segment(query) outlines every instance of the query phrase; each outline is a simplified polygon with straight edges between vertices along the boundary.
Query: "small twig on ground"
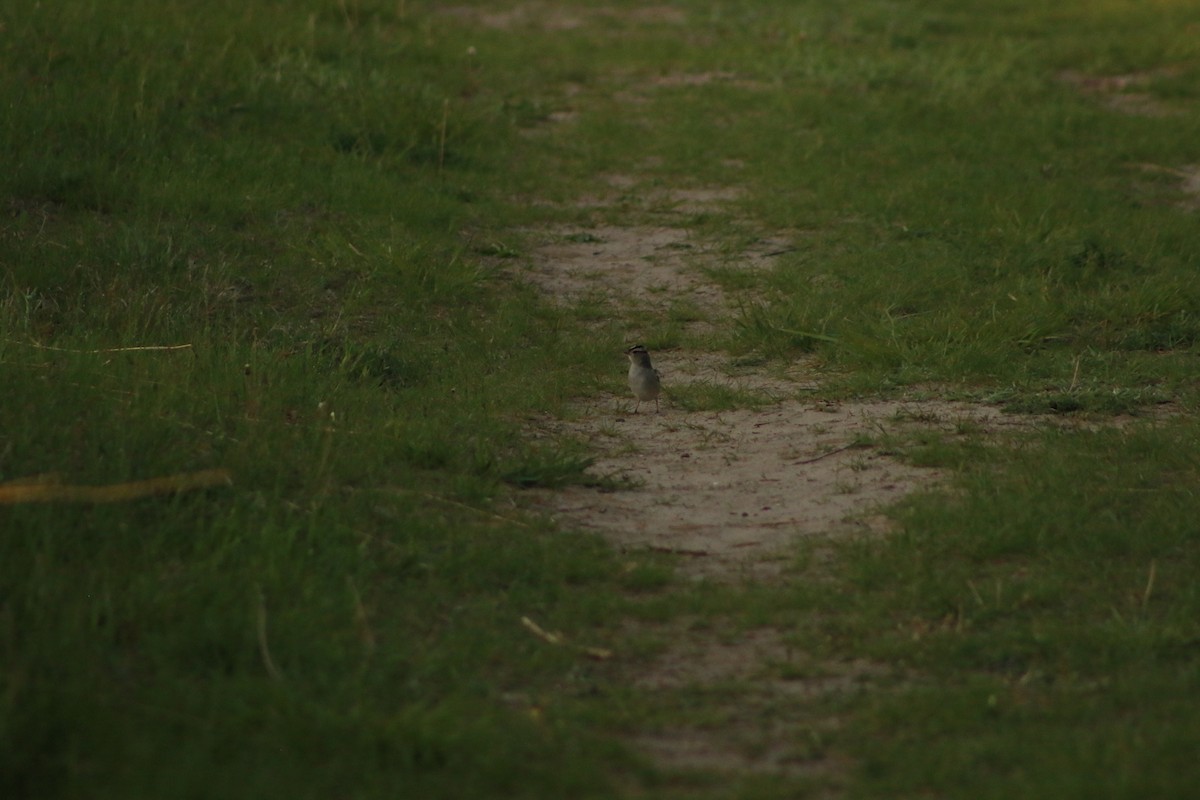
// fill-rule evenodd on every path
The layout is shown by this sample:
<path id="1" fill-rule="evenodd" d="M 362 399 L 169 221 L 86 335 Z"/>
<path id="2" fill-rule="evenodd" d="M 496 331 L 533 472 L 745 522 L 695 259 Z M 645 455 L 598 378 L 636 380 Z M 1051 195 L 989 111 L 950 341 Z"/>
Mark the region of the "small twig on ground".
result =
<path id="1" fill-rule="evenodd" d="M 853 448 L 860 445 L 854 442 L 832 450 L 815 457 L 795 462 L 792 464 L 801 465 L 810 464 L 836 454 Z"/>
<path id="2" fill-rule="evenodd" d="M 523 626 L 537 637 L 548 643 L 561 646 L 568 646 L 592 658 L 599 660 L 609 660 L 613 655 L 612 651 L 603 648 L 575 645 L 568 642 L 562 634 L 547 632 L 527 616 L 523 616 L 520 621 Z"/>
<path id="3" fill-rule="evenodd" d="M 549 643 L 557 645 L 564 644 L 564 640 L 560 634 L 551 633 L 546 631 L 529 618 L 524 615 L 521 619 L 522 625 L 536 636 Z"/>

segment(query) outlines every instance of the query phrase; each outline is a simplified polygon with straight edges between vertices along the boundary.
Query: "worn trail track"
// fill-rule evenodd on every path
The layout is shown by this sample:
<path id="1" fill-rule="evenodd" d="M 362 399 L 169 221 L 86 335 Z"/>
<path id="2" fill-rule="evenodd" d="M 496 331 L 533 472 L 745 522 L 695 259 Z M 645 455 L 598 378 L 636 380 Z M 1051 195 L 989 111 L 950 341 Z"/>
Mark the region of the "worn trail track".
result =
<path id="1" fill-rule="evenodd" d="M 677 349 L 651 353 L 665 383 L 661 413 L 631 413 L 634 402 L 624 386 L 625 358 L 614 351 L 611 392 L 578 401 L 567 419 L 544 419 L 530 425 L 530 436 L 583 438 L 597 455 L 596 476 L 625 475 L 634 487 L 614 492 L 582 487 L 528 492 L 529 504 L 558 520 L 563 528 L 596 532 L 633 561 L 646 553 L 667 554 L 683 578 L 725 584 L 796 581 L 793 556 L 798 538 L 886 534 L 890 522 L 881 509 L 941 479 L 940 472 L 903 463 L 874 442 L 930 430 L 992 430 L 1031 423 L 1003 416 L 995 408 L 934 400 L 824 402 L 812 363 L 798 362 L 781 371 L 738 367 L 721 353 Z M 847 767 L 845 759 L 819 744 L 841 722 L 822 710 L 824 700 L 837 693 L 872 691 L 896 678 L 890 668 L 860 661 L 833 662 L 795 651 L 784 633 L 775 629 L 730 630 L 720 619 L 674 622 L 659 629 L 639 622 L 637 634 L 657 636 L 667 643 L 656 660 L 628 667 L 633 685 L 704 708 L 708 722 L 637 731 L 629 743 L 665 770 L 714 771 L 736 776 L 761 774 L 811 779 L 835 794 Z M 740 251 L 694 234 L 687 221 L 698 214 L 733 216 L 742 191 L 736 186 L 667 186 L 630 174 L 597 174 L 590 195 L 576 199 L 572 208 L 592 217 L 593 224 L 540 226 L 516 232 L 528 243 L 527 257 L 502 267 L 542 291 L 550 301 L 568 307 L 580 302 L 608 310 L 607 319 L 626 321 L 625 343 L 651 342 L 674 308 L 689 307 L 692 341 L 728 326 L 737 300 L 706 276 L 711 269 L 763 271 L 794 246 L 800 231 L 766 231 Z M 683 12 L 663 6 L 627 11 L 568 8 L 557 4 L 525 3 L 499 13 L 452 7 L 443 11 L 495 30 L 574 30 L 594 24 L 680 25 Z M 758 87 L 727 72 L 654 76 L 614 92 L 630 109 L 645 106 L 654 93 L 719 82 L 754 92 Z M 723 411 L 693 411 L 677 397 L 699 387 L 737 390 L 757 401 Z M 576 110 L 550 115 L 549 127 L 578 125 L 581 114 Z M 740 231 L 753 229 L 753 222 L 739 218 Z"/>
<path id="2" fill-rule="evenodd" d="M 597 476 L 624 475 L 636 487 L 615 492 L 583 487 L 530 492 L 531 503 L 567 528 L 596 532 L 633 560 L 648 552 L 672 556 L 677 572 L 688 579 L 729 583 L 796 580 L 790 569 L 797 538 L 885 534 L 890 522 L 880 509 L 942 478 L 938 471 L 905 464 L 872 443 L 925 431 L 990 430 L 1029 424 L 988 407 L 934 400 L 823 402 L 810 365 L 799 362 L 780 372 L 734 366 L 725 355 L 678 349 L 653 354 L 665 382 L 661 412 L 630 413 L 634 402 L 624 386 L 625 358 L 614 351 L 612 393 L 579 401 L 568 419 L 540 421 L 530 433 L 534 436 L 567 436 L 588 441 L 598 457 L 592 469 Z M 765 774 L 838 786 L 847 767 L 844 757 L 820 745 L 841 722 L 819 710 L 832 694 L 873 690 L 896 677 L 885 667 L 858 661 L 832 662 L 794 651 L 778 630 L 729 631 L 706 620 L 654 632 L 670 643 L 652 664 L 640 664 L 628 680 L 659 695 L 672 692 L 704 704 L 709 723 L 639 731 L 629 743 L 666 771 L 717 771 L 733 776 Z M 666 317 L 668 303 L 684 298 L 701 310 L 695 325 L 718 326 L 730 323 L 730 297 L 705 278 L 705 266 L 762 270 L 789 245 L 785 235 L 764 236 L 737 259 L 662 219 L 654 227 L 632 219 L 629 224 L 525 231 L 535 248 L 516 276 L 537 286 L 555 303 L 602 302 L 614 311 L 634 309 L 644 328 L 629 327 L 627 342 L 652 337 L 654 320 Z M 693 387 L 727 387 L 760 399 L 751 408 L 690 412 L 671 395 Z M 783 679 L 780 666 L 800 659 L 805 677 Z M 731 194 L 717 189 L 703 193 L 706 202 L 717 203 Z"/>

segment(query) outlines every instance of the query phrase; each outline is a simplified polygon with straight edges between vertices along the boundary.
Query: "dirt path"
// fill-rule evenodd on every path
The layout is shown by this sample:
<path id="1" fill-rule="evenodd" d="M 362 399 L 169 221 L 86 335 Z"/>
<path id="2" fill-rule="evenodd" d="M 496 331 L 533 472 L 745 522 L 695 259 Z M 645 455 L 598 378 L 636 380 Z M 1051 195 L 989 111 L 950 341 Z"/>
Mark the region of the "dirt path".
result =
<path id="1" fill-rule="evenodd" d="M 567 526 L 597 531 L 625 551 L 649 550 L 680 555 L 679 569 L 693 576 L 725 581 L 778 574 L 796 537 L 885 528 L 879 509 L 941 478 L 937 471 L 906 465 L 883 450 L 877 443 L 923 430 L 951 432 L 965 425 L 977 429 L 1023 424 L 993 408 L 934 400 L 831 402 L 812 399 L 820 388 L 808 365 L 800 360 L 781 372 L 736 366 L 723 354 L 676 349 L 652 354 L 664 381 L 664 397 L 660 414 L 644 404 L 639 414 L 623 383 L 627 362 L 619 352 L 613 352 L 614 393 L 579 402 L 572 420 L 544 422 L 537 434 L 566 434 L 589 442 L 599 457 L 592 472 L 627 477 L 639 488 L 612 493 L 582 487 L 535 494 L 537 504 Z M 688 233 L 681 222 L 699 201 L 711 212 L 737 195 L 721 186 L 678 193 L 657 190 L 669 200 L 686 206 L 653 226 L 640 222 L 524 231 L 535 247 L 517 276 L 535 284 L 556 303 L 569 304 L 585 299 L 606 304 L 614 317 L 643 321 L 629 326 L 628 343 L 653 339 L 655 325 L 666 319 L 671 304 L 685 301 L 698 311 L 694 327 L 706 328 L 730 325 L 731 298 L 705 276 L 705 268 L 762 270 L 791 245 L 784 235 L 764 236 L 737 257 Z M 724 387 L 758 399 L 753 408 L 689 412 L 671 397 L 696 388 Z M 609 179 L 608 183 L 628 189 L 633 179 Z M 604 197 L 590 197 L 587 205 L 603 205 Z"/>
<path id="2" fill-rule="evenodd" d="M 993 427 L 1009 422 L 992 409 L 942 402 L 898 402 L 818 403 L 787 400 L 763 409 L 689 413 L 666 407 L 661 414 L 613 415 L 611 402 L 598 403 L 576 421 L 553 423 L 552 428 L 591 441 L 601 455 L 593 469 L 599 475 L 619 474 L 633 479 L 640 488 L 613 493 L 580 487 L 539 494 L 537 503 L 567 525 L 596 531 L 625 551 L 649 550 L 680 555 L 679 569 L 689 575 L 724 581 L 777 576 L 790 557 L 788 545 L 798 537 L 887 530 L 887 521 L 877 510 L 940 478 L 940 472 L 903 464 L 868 442 L 934 428 L 951 434 L 960 425 Z"/>
<path id="3" fill-rule="evenodd" d="M 638 176 L 636 163 L 629 174 L 597 174 L 588 193 L 571 203 L 572 211 L 589 212 L 595 224 L 545 226 L 521 231 L 532 248 L 513 273 L 565 307 L 583 302 L 609 325 L 623 320 L 625 344 L 648 344 L 665 385 L 661 413 L 632 414 L 633 400 L 625 387 L 626 360 L 613 351 L 611 392 L 578 401 L 568 419 L 541 421 L 529 435 L 586 440 L 598 457 L 592 470 L 599 476 L 625 475 L 635 488 L 612 492 L 583 487 L 527 493 L 530 502 L 568 529 L 595 531 L 634 562 L 645 551 L 667 555 L 686 579 L 726 584 L 794 581 L 795 542 L 806 537 L 883 536 L 890 530 L 886 508 L 944 478 L 942 473 L 897 459 L 893 443 L 966 431 L 988 433 L 1043 425 L 1047 420 L 1003 415 L 993 407 L 931 399 L 827 401 L 811 363 L 800 360 L 784 369 L 738 367 L 725 354 L 683 347 L 653 352 L 656 340 L 705 341 L 732 323 L 735 299 L 708 277 L 715 270 L 767 271 L 804 236 L 798 231 L 767 231 L 740 252 L 692 233 L 689 219 L 733 217 L 742 192 L 735 186 L 670 186 Z M 903 678 L 890 666 L 796 654 L 785 633 L 774 629 L 730 630 L 720 619 L 675 622 L 654 633 L 666 644 L 657 660 L 628 667 L 632 684 L 704 709 L 708 721 L 635 732 L 630 742 L 662 768 L 810 778 L 829 795 L 843 783 L 847 764 L 823 744 L 840 723 L 824 701 L 841 693 L 871 691 Z M 630 27 L 685 26 L 688 12 L 655 4 L 631 10 L 527 0 L 500 11 L 451 6 L 440 11 L 498 31 L 573 31 L 617 23 Z M 1177 111 L 1145 90 L 1157 74 L 1093 75 L 1067 71 L 1057 77 L 1117 113 L 1158 117 Z M 651 105 L 656 93 L 715 84 L 757 92 L 764 87 L 729 71 L 611 77 L 611 97 L 634 113 Z M 1193 165 L 1133 164 L 1136 177 L 1151 184 L 1175 180 L 1182 208 L 1194 209 L 1200 190 L 1200 169 Z M 585 92 L 568 84 L 569 109 L 548 113 L 544 125 L 523 132 L 534 138 L 580 123 Z M 715 389 L 725 391 L 725 402 L 688 402 Z M 755 224 L 737 218 L 741 236 Z M 737 161 L 723 162 L 736 174 Z"/>
<path id="4" fill-rule="evenodd" d="M 665 397 L 659 414 L 644 404 L 638 415 L 624 386 L 625 358 L 614 351 L 612 393 L 579 401 L 570 419 L 545 421 L 530 434 L 588 440 L 597 457 L 594 474 L 627 476 L 637 488 L 613 492 L 584 487 L 530 492 L 531 502 L 566 527 L 597 532 L 624 553 L 673 553 L 678 572 L 690 579 L 721 582 L 787 580 L 796 539 L 807 536 L 882 535 L 890 526 L 881 509 L 942 478 L 940 472 L 900 462 L 882 445 L 930 431 L 990 430 L 1031 424 L 988 407 L 932 400 L 823 402 L 809 363 L 797 362 L 783 371 L 736 367 L 724 354 L 676 349 L 652 354 L 663 376 Z M 847 770 L 844 758 L 823 744 L 841 723 L 823 710 L 830 695 L 870 690 L 897 677 L 887 667 L 857 661 L 831 662 L 792 652 L 783 633 L 772 629 L 730 632 L 706 620 L 657 632 L 669 645 L 651 665 L 640 664 L 628 680 L 659 695 L 672 692 L 703 704 L 710 721 L 641 731 L 630 738 L 634 747 L 664 770 L 714 771 L 733 776 L 766 774 L 817 782 L 835 790 Z M 699 311 L 693 324 L 702 328 L 730 324 L 732 298 L 704 277 L 706 267 L 764 270 L 790 245 L 786 235 L 765 236 L 737 258 L 687 232 L 682 221 L 697 201 L 713 208 L 737 195 L 718 187 L 665 197 L 688 207 L 673 215 L 656 214 L 653 227 L 640 218 L 590 227 L 551 227 L 525 232 L 535 248 L 515 274 L 539 287 L 555 303 L 570 304 L 582 299 L 607 305 L 614 318 L 644 321 L 628 327 L 628 343 L 654 338 L 654 325 L 667 316 L 670 303 L 685 300 Z M 696 388 L 726 387 L 756 398 L 750 407 L 691 412 L 671 397 Z M 802 679 L 779 665 L 804 663 Z M 609 182 L 629 189 L 625 179 Z"/>
<path id="5" fill-rule="evenodd" d="M 933 400 L 824 402 L 811 364 L 800 360 L 784 369 L 738 367 L 725 354 L 678 348 L 651 353 L 665 383 L 662 411 L 636 414 L 625 384 L 626 359 L 614 351 L 612 392 L 579 401 L 568 419 L 542 421 L 529 435 L 584 439 L 598 456 L 593 472 L 628 477 L 636 488 L 613 492 L 581 487 L 529 493 L 530 502 L 569 529 L 596 531 L 624 553 L 670 553 L 680 574 L 692 580 L 722 583 L 787 581 L 797 539 L 808 536 L 883 535 L 890 524 L 882 509 L 943 478 L 940 472 L 903 463 L 884 445 L 929 431 L 986 430 L 1025 424 L 992 408 Z M 779 630 L 731 631 L 712 619 L 649 632 L 668 644 L 658 658 L 627 676 L 633 685 L 704 708 L 707 721 L 640 731 L 630 736 L 631 745 L 667 772 L 702 770 L 741 776 L 763 774 L 812 780 L 835 792 L 847 770 L 845 760 L 823 744 L 841 722 L 826 710 L 831 695 L 871 690 L 897 677 L 887 666 L 797 654 Z M 624 320 L 626 344 L 654 343 L 677 309 L 689 308 L 683 341 L 700 341 L 731 323 L 736 299 L 707 277 L 712 269 L 766 271 L 795 244 L 796 232 L 769 230 L 739 252 L 694 234 L 687 224 L 696 214 L 731 215 L 742 192 L 731 186 L 664 187 L 630 174 L 597 175 L 590 195 L 577 198 L 572 208 L 592 212 L 594 225 L 551 225 L 520 231 L 531 249 L 510 272 L 540 289 L 553 302 L 568 306 L 583 302 L 606 309 L 605 320 Z M 506 30 L 529 25 L 572 28 L 588 24 L 590 16 L 527 3 L 505 13 L 479 16 L 477 23 Z M 732 78 L 721 74 L 657 76 L 650 85 L 627 87 L 631 106 L 663 86 L 688 86 Z M 753 401 L 709 404 L 726 410 L 691 411 L 681 399 L 716 388 Z M 550 116 L 549 126 L 577 125 L 577 113 Z M 658 10 L 651 15 L 653 24 L 675 24 L 676 16 Z M 754 223 L 739 219 L 742 234 Z"/>

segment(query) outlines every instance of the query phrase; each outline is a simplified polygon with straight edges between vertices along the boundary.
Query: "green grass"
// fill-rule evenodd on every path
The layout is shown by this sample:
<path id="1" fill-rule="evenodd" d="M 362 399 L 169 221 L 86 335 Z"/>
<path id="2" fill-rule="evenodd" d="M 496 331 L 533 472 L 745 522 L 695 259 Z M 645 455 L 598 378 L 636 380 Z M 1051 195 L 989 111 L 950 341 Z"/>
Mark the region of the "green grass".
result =
<path id="1" fill-rule="evenodd" d="M 813 783 L 854 796 L 1183 797 L 1196 785 L 1197 601 L 1195 364 L 1200 328 L 1196 202 L 1177 174 L 1196 164 L 1200 13 L 1185 3 L 874 2 L 677 2 L 684 22 L 638 15 L 636 2 L 547 4 L 584 24 L 543 26 L 538 12 L 499 28 L 419 2 L 164 3 L 21 2 L 0 13 L 0 384 L 0 482 L 53 473 L 69 484 L 111 484 L 216 467 L 231 470 L 233 486 L 115 505 L 30 504 L 0 508 L 0 793 L 7 797 L 386 797 L 790 796 Z M 522 228 L 541 223 L 661 222 L 672 210 L 642 196 L 642 187 L 739 187 L 738 200 L 685 221 L 729 254 L 763 234 L 791 237 L 774 270 L 744 274 L 731 256 L 709 271 L 739 303 L 732 326 L 710 337 L 745 363 L 771 367 L 810 353 L 832 395 L 919 389 L 989 399 L 1016 413 L 1145 417 L 1122 430 L 1055 429 L 995 442 L 969 432 L 887 444 L 913 461 L 953 471 L 955 486 L 896 508 L 899 534 L 803 551 L 790 582 L 725 586 L 675 580 L 668 560 L 633 559 L 518 508 L 522 487 L 593 483 L 590 451 L 574 440 L 530 441 L 524 423 L 619 384 L 626 322 L 599 303 L 557 310 L 501 268 L 528 259 Z M 887 687 L 834 701 L 820 713 L 846 722 L 814 749 L 846 759 L 845 775 L 802 779 L 662 774 L 621 741 L 629 732 L 706 718 L 703 697 L 632 689 L 627 676 L 656 651 L 629 629 L 702 618 L 718 632 L 774 625 L 816 658 L 874 660 L 894 671 Z M 1061 77 L 1146 74 L 1143 91 L 1170 113 L 1122 114 Z M 674 396 L 689 411 L 754 406 L 754 395 L 701 386 Z M 637 187 L 611 209 L 570 206 L 612 173 L 636 177 Z M 616 662 L 595 662 L 529 634 L 522 616 L 577 643 L 616 650 Z M 703 311 L 678 303 L 646 338 L 674 347 Z M 660 78 L 701 73 L 718 76 L 697 85 Z"/>
<path id="2" fill-rule="evenodd" d="M 533 446 L 522 438 L 520 419 L 585 390 L 593 379 L 547 363 L 547 354 L 595 362 L 578 337 L 557 335 L 562 318 L 481 265 L 460 231 L 493 223 L 489 187 L 499 175 L 512 122 L 502 107 L 464 100 L 472 76 L 460 53 L 424 29 L 429 17 L 313 3 L 306 7 L 228 6 L 64 4 L 7 15 L 4 144 L 14 168 L 6 173 L 0 351 L 5 399 L 0 475 L 5 480 L 52 472 L 68 483 L 105 484 L 215 467 L 232 470 L 233 488 L 115 507 L 19 506 L 3 510 L 0 608 L 2 781 L 8 796 L 393 795 L 398 785 L 418 796 L 593 794 L 604 791 L 614 755 L 588 731 L 502 700 L 515 687 L 554 682 L 578 660 L 537 642 L 518 623 L 523 614 L 566 629 L 601 628 L 626 579 L 599 543 L 489 505 L 513 485 L 557 485 L 581 479 L 589 458 L 567 443 Z M 181 351 L 91 352 L 122 347 L 181 344 Z M 519 376 L 545 366 L 551 370 L 534 392 Z"/>
<path id="3" fill-rule="evenodd" d="M 1196 774 L 1186 754 L 1200 732 L 1179 703 L 1195 692 L 1198 595 L 1191 585 L 1198 551 L 1194 528 L 1195 426 L 1173 424 L 1123 432 L 1048 433 L 1022 451 L 1005 448 L 976 459 L 960 480 L 958 498 L 924 497 L 907 504 L 899 516 L 904 532 L 881 542 L 849 547 L 843 596 L 857 599 L 830 624 L 830 635 L 863 643 L 873 658 L 903 666 L 914 675 L 912 687 L 874 698 L 859 721 L 866 791 L 892 794 L 1084 796 L 1185 795 Z"/>

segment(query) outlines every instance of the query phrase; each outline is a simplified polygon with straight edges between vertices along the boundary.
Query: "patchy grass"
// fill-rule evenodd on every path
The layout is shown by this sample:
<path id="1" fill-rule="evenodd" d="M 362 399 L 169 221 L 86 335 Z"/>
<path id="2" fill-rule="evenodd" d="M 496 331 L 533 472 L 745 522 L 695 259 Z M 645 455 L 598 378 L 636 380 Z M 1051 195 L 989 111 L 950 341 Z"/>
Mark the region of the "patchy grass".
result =
<path id="1" fill-rule="evenodd" d="M 115 505 L 22 505 L 0 508 L 0 792 L 7 796 L 394 796 L 397 786 L 419 797 L 794 796 L 798 786 L 864 796 L 1181 796 L 1195 786 L 1197 601 L 1195 363 L 1200 322 L 1194 171 L 1199 14 L 1187 4 L 1009 2 L 981 9 L 948 2 L 680 2 L 654 16 L 632 2 L 528 5 L 533 11 L 483 20 L 494 4 L 351 3 L 97 3 L 22 3 L 0 14 L 0 140 L 8 167 L 0 177 L 0 482 L 56 473 L 66 484 L 105 485 L 213 468 L 231 470 L 233 486 Z M 968 435 L 899 444 L 913 460 L 954 471 L 956 486 L 897 509 L 900 534 L 803 553 L 796 582 L 753 586 L 682 585 L 660 561 L 626 564 L 601 542 L 518 510 L 519 487 L 579 484 L 591 455 L 574 442 L 528 442 L 522 422 L 620 380 L 619 331 L 588 329 L 605 308 L 552 309 L 494 265 L 523 259 L 522 225 L 642 216 L 648 224 L 683 205 L 653 187 L 740 189 L 688 217 L 690 227 L 726 247 L 786 231 L 774 270 L 713 272 L 741 310 L 726 339 L 745 363 L 771 363 L 814 352 L 833 395 L 929 384 L 1004 401 L 1012 412 L 1126 414 L 1169 400 L 1175 417 L 1119 430 L 1052 430 L 1000 448 Z M 723 719 L 704 693 L 631 689 L 626 675 L 654 655 L 622 627 L 627 618 L 668 624 L 685 614 L 726 630 L 775 625 L 819 658 L 879 661 L 902 677 L 885 689 L 821 701 L 820 715 L 846 724 L 792 742 L 801 762 L 838 759 L 833 774 L 721 776 L 661 773 L 621 742 L 630 731 Z M 646 339 L 671 345 L 703 311 L 679 302 Z M 617 204 L 577 208 L 604 174 L 637 177 Z M 522 616 L 575 642 L 616 650 L 619 666 L 530 635 Z M 753 404 L 754 395 L 698 388 L 676 399 L 687 409 Z"/>
<path id="2" fill-rule="evenodd" d="M 902 666 L 914 679 L 903 691 L 881 693 L 866 702 L 846 743 L 863 757 L 864 790 L 871 795 L 957 794 L 976 791 L 985 772 L 988 795 L 1130 796 L 1146 791 L 1167 796 L 1186 794 L 1197 773 L 1185 754 L 1200 735 L 1192 718 L 1178 704 L 1195 690 L 1198 595 L 1189 584 L 1199 552 L 1191 520 L 1198 511 L 1192 485 L 1198 465 L 1192 446 L 1196 426 L 1187 423 L 1139 427 L 1129 431 L 1049 431 L 1023 449 L 1000 448 L 961 470 L 956 495 L 930 495 L 907 503 L 897 516 L 903 531 L 882 541 L 841 547 L 846 569 L 838 596 L 849 601 L 827 628 L 829 635 L 878 661 Z M 1097 769 L 1109 777 L 1097 783 Z"/>
<path id="3" fill-rule="evenodd" d="M 671 389 L 669 399 L 673 407 L 677 407 L 685 412 L 730 410 L 736 408 L 756 408 L 772 404 L 773 399 L 760 392 L 744 390 L 713 383 L 694 382 Z"/>

